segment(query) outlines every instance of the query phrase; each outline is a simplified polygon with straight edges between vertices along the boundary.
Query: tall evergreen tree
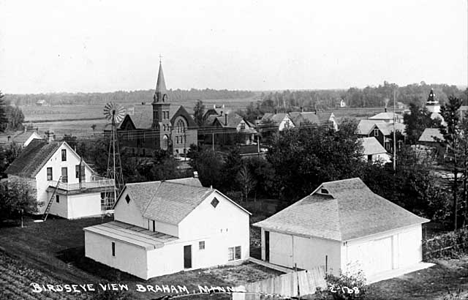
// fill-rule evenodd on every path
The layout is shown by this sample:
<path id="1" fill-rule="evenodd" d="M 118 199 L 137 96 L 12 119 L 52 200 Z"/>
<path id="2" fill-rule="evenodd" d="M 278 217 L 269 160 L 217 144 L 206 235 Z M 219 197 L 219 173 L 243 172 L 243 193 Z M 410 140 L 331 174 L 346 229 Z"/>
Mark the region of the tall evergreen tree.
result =
<path id="1" fill-rule="evenodd" d="M 6 129 L 8 125 L 8 119 L 6 115 L 6 106 L 4 98 L 4 96 L 0 90 L 0 132 L 4 132 Z"/>

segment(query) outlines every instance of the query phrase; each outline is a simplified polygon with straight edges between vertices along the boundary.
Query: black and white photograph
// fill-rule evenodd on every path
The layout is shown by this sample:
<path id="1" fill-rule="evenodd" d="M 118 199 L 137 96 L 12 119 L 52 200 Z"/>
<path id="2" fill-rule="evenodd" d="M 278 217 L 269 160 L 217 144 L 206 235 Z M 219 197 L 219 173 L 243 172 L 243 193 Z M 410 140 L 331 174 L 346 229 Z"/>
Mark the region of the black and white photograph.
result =
<path id="1" fill-rule="evenodd" d="M 134 0 L 0 0 L 0 299 L 168 300 L 172 299 L 271 300 L 287 299 L 322 300 L 420 300 L 468 300 L 468 0 L 315 1 L 255 0 Z"/>

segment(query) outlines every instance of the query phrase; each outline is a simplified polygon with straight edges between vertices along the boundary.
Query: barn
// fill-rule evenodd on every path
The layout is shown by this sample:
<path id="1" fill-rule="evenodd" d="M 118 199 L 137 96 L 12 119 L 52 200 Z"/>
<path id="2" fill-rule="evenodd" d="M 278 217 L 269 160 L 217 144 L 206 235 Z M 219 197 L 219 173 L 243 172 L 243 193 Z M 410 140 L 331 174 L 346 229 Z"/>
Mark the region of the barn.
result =
<path id="1" fill-rule="evenodd" d="M 379 279 L 394 277 L 422 267 L 422 224 L 430 220 L 419 217 L 397 205 L 375 194 L 358 178 L 342 180 L 322 183 L 313 193 L 267 219 L 253 225 L 261 228 L 262 246 L 262 260 L 282 266 L 306 269 L 322 266 L 330 273 L 339 274 L 340 270 L 344 272 L 362 270 L 368 282 L 374 282 Z"/>
<path id="2" fill-rule="evenodd" d="M 127 184 L 119 197 L 114 210 L 114 221 L 107 223 L 85 228 L 85 256 L 94 260 L 146 280 L 153 277 L 183 271 L 242 262 L 249 257 L 249 219 L 250 213 L 215 189 L 202 187 L 197 178 Z"/>

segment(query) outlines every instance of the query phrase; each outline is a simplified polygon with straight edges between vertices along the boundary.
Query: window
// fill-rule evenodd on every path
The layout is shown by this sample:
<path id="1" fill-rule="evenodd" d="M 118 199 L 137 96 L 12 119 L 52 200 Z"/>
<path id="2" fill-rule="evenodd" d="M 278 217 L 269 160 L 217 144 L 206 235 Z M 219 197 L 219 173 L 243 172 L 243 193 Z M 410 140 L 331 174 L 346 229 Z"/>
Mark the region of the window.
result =
<path id="1" fill-rule="evenodd" d="M 115 242 L 112 242 L 112 256 L 115 257 Z"/>
<path id="2" fill-rule="evenodd" d="M 47 180 L 49 181 L 53 180 L 52 167 L 48 167 L 47 170 Z"/>
<path id="3" fill-rule="evenodd" d="M 75 165 L 75 178 L 80 178 L 80 165 Z"/>
<path id="4" fill-rule="evenodd" d="M 67 153 L 66 154 L 66 149 L 62 149 L 61 152 L 62 161 L 66 161 Z"/>
<path id="5" fill-rule="evenodd" d="M 56 195 L 56 203 L 59 203 L 60 201 L 60 196 L 58 195 Z"/>
<path id="6" fill-rule="evenodd" d="M 219 203 L 219 200 L 216 198 L 215 198 L 211 201 L 211 204 L 215 209 Z"/>
<path id="7" fill-rule="evenodd" d="M 155 220 L 152 220 L 152 231 L 155 232 L 156 230 L 155 229 L 156 227 Z"/>
<path id="8" fill-rule="evenodd" d="M 232 247 L 228 248 L 228 260 L 231 261 L 241 259 L 241 246 L 235 246 L 237 247 Z"/>
<path id="9" fill-rule="evenodd" d="M 245 130 L 245 123 L 241 123 L 240 125 L 240 129 L 243 130 Z"/>
<path id="10" fill-rule="evenodd" d="M 205 248 L 205 241 L 200 241 L 199 244 L 199 250 L 204 250 Z"/>
<path id="11" fill-rule="evenodd" d="M 68 182 L 67 173 L 67 167 L 62 167 L 61 170 L 62 177 L 62 181 L 63 183 L 67 183 Z"/>
<path id="12" fill-rule="evenodd" d="M 125 199 L 128 204 L 130 202 L 130 198 L 129 195 L 126 195 Z"/>
<path id="13" fill-rule="evenodd" d="M 379 130 L 378 129 L 374 129 L 373 134 L 375 137 L 379 136 Z"/>

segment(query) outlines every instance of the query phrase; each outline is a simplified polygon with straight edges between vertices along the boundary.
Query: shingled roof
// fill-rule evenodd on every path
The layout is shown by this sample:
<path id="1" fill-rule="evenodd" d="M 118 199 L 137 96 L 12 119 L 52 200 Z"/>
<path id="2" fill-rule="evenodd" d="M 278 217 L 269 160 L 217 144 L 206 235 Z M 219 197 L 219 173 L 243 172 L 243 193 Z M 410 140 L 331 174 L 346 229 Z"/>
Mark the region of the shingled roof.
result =
<path id="1" fill-rule="evenodd" d="M 366 137 L 358 139 L 362 141 L 363 150 L 363 154 L 366 155 L 371 155 L 378 154 L 387 153 L 386 149 L 381 145 L 375 137 Z"/>
<path id="2" fill-rule="evenodd" d="M 143 217 L 154 220 L 176 225 L 179 223 L 211 194 L 217 190 L 203 187 L 197 183 L 198 179 L 188 180 L 175 179 L 177 180 L 147 182 L 126 184 L 124 192 L 135 202 Z M 235 205 L 245 211 L 245 210 L 234 202 L 231 202 Z"/>
<path id="3" fill-rule="evenodd" d="M 375 194 L 358 178 L 348 179 L 323 183 L 315 192 L 267 219 L 253 225 L 268 230 L 309 237 L 316 237 L 340 241 L 345 241 L 409 226 L 428 222 L 429 220 L 419 217 L 399 206 Z"/>
<path id="4" fill-rule="evenodd" d="M 11 165 L 7 168 L 6 173 L 10 175 L 17 175 L 15 176 L 34 178 L 35 176 L 59 148 L 63 142 L 48 142 L 44 140 L 35 139 L 30 142 L 28 146 L 23 149 L 18 157 L 13 161 Z"/>

